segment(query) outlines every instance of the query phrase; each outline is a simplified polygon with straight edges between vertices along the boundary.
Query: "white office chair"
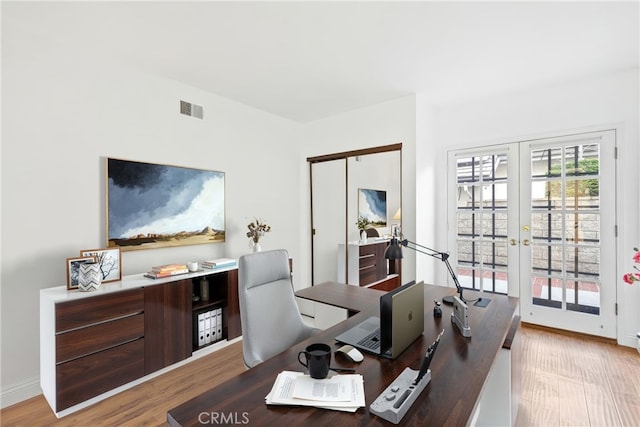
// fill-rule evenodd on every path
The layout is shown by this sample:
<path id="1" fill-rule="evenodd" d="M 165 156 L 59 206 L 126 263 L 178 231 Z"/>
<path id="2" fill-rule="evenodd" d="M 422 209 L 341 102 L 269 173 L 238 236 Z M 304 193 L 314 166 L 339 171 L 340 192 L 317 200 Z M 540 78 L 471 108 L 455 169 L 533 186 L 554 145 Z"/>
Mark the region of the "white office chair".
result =
<path id="1" fill-rule="evenodd" d="M 291 280 L 288 251 L 284 250 L 273 250 L 245 255 L 239 258 L 238 271 L 239 300 L 243 345 L 243 357 L 245 365 L 251 368 L 297 343 L 320 331 L 305 324 L 296 303 Z"/>

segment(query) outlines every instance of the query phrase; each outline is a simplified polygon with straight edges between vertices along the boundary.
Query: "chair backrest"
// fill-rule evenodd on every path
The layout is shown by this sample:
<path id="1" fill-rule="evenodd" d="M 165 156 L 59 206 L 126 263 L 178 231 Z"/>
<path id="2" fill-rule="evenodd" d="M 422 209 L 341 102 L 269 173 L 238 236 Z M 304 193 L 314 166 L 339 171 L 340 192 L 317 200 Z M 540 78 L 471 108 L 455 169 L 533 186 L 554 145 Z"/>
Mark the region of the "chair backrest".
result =
<path id="1" fill-rule="evenodd" d="M 245 255 L 239 258 L 238 271 L 239 301 L 243 341 L 243 357 L 246 366 L 252 367 L 290 347 L 296 343 L 310 336 L 314 330 L 304 323 L 295 300 L 289 267 L 289 258 L 287 250 L 273 250 Z"/>
<path id="2" fill-rule="evenodd" d="M 367 237 L 379 237 L 379 233 L 378 233 L 377 229 L 373 228 L 367 228 L 365 230 Z"/>

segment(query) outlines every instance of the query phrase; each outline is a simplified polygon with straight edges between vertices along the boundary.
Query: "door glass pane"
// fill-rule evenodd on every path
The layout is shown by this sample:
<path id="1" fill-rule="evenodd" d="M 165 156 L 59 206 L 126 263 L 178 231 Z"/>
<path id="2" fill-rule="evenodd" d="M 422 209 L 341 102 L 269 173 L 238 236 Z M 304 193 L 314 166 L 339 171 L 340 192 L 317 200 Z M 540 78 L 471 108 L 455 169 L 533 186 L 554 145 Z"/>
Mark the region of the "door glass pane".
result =
<path id="1" fill-rule="evenodd" d="M 597 179 L 578 179 L 566 181 L 566 207 L 569 209 L 597 209 L 600 207 L 599 196 L 599 180 Z"/>
<path id="2" fill-rule="evenodd" d="M 531 218 L 532 242 L 531 246 L 532 284 L 532 295 L 534 304 L 594 314 L 599 314 L 600 247 L 599 144 L 584 144 L 532 150 L 531 159 Z"/>
<path id="3" fill-rule="evenodd" d="M 561 240 L 563 236 L 562 231 L 563 224 L 562 219 L 562 214 L 558 213 L 544 212 L 539 213 L 535 212 L 531 214 L 531 220 L 532 224 L 531 228 L 533 241 L 540 241 L 544 242 L 557 241 Z"/>
<path id="4" fill-rule="evenodd" d="M 581 281 L 567 281 L 567 310 L 581 312 L 598 315 L 600 311 L 600 291 L 598 283 L 594 282 L 579 280 Z"/>
<path id="5" fill-rule="evenodd" d="M 563 285 L 562 284 L 562 279 L 533 275 L 532 276 L 532 294 L 533 304 L 556 308 L 561 308 L 563 299 L 562 294 Z"/>
<path id="6" fill-rule="evenodd" d="M 463 287 L 491 292 L 507 293 L 507 276 L 506 272 L 507 256 L 507 154 L 490 154 L 458 158 L 456 165 L 457 199 L 457 254 L 458 260 L 457 271 L 458 279 Z"/>
<path id="7" fill-rule="evenodd" d="M 535 150 L 531 152 L 531 169 L 533 178 L 548 177 L 557 177 L 561 176 L 561 169 L 562 163 L 561 158 L 562 148 L 546 148 L 541 150 Z"/>
<path id="8" fill-rule="evenodd" d="M 600 240 L 600 213 L 581 213 L 577 211 L 575 213 L 567 214 L 565 221 L 565 239 L 567 242 L 580 243 L 586 243 L 597 244 Z"/>

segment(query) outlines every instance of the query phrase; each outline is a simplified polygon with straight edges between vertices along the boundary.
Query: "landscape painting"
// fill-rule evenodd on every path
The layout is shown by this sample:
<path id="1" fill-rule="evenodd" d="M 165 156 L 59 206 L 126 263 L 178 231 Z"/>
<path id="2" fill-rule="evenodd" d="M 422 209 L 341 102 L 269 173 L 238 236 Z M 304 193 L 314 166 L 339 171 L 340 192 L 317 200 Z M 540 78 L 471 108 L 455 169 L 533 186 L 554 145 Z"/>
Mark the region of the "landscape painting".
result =
<path id="1" fill-rule="evenodd" d="M 387 210 L 386 191 L 367 189 L 359 189 L 358 196 L 358 212 L 359 218 L 363 218 L 367 220 L 370 226 L 375 228 L 386 227 L 387 223 Z"/>
<path id="2" fill-rule="evenodd" d="M 109 247 L 120 247 L 122 251 L 164 247 L 225 242 L 225 174 L 221 172 L 108 158 L 107 163 L 107 243 Z"/>

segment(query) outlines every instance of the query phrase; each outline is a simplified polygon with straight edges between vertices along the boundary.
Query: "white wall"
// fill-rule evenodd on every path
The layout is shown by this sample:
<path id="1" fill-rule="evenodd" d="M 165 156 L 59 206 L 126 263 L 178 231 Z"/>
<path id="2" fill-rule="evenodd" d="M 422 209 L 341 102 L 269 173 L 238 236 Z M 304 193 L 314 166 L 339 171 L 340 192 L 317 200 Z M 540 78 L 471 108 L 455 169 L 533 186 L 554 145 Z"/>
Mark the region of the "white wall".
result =
<path id="1" fill-rule="evenodd" d="M 105 156 L 222 171 L 226 172 L 226 217 L 227 243 L 123 252 L 122 269 L 124 275 L 144 272 L 153 265 L 226 256 L 235 257 L 250 251 L 245 225 L 257 215 L 272 225 L 272 231 L 262 241 L 263 250 L 286 247 L 294 259 L 301 257 L 299 235 L 299 160 L 296 136 L 300 125 L 227 100 L 183 84 L 89 57 L 86 52 L 72 52 L 64 46 L 48 46 L 40 41 L 3 35 L 2 69 L 2 208 L 1 313 L 2 327 L 1 376 L 3 406 L 39 393 L 38 299 L 39 289 L 66 284 L 65 258 L 79 255 L 79 250 L 105 247 Z M 204 106 L 204 121 L 178 114 L 180 99 Z"/>
<path id="2" fill-rule="evenodd" d="M 425 116 L 419 120 L 418 128 L 427 123 L 427 140 L 420 139 L 416 173 L 418 181 L 432 177 L 446 177 L 447 150 L 518 141 L 539 137 L 552 136 L 576 130 L 602 129 L 615 127 L 619 129 L 618 142 L 619 151 L 617 188 L 619 237 L 617 246 L 618 256 L 618 278 L 631 269 L 632 248 L 640 244 L 638 221 L 639 193 L 639 104 L 638 68 L 580 81 L 575 81 L 490 99 L 480 100 L 459 105 L 436 108 L 428 105 L 428 100 L 420 98 L 419 105 L 425 110 Z M 619 308 L 618 325 L 618 341 L 622 344 L 635 346 L 635 333 L 640 331 L 640 286 L 630 287 L 620 280 L 617 286 Z M 446 218 L 446 182 L 434 189 L 437 195 L 435 199 L 444 201 L 437 208 L 436 218 Z M 436 229 L 436 241 L 446 247 L 446 225 L 442 219 Z M 420 206 L 416 216 L 421 217 L 426 207 Z M 447 272 L 438 272 L 442 280 Z M 428 144 L 434 151 L 425 148 L 422 144 Z"/>

